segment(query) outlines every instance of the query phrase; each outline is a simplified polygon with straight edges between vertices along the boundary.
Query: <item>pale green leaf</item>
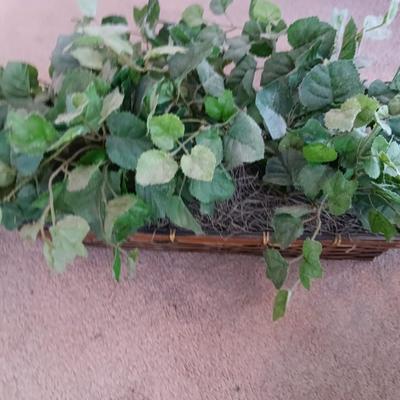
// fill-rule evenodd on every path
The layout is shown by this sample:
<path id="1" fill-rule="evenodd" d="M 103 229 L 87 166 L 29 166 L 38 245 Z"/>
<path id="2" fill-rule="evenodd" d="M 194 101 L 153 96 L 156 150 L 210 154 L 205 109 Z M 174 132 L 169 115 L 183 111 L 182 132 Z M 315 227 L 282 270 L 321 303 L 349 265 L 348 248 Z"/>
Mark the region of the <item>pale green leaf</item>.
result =
<path id="1" fill-rule="evenodd" d="M 188 6 L 184 11 L 182 15 L 182 20 L 190 27 L 195 27 L 199 26 L 203 24 L 203 15 L 204 11 L 202 7 L 197 4 L 193 4 L 195 5 Z"/>
<path id="2" fill-rule="evenodd" d="M 48 151 L 52 151 L 57 149 L 63 145 L 67 143 L 71 142 L 77 137 L 82 136 L 88 133 L 89 132 L 88 128 L 85 127 L 81 125 L 77 125 L 68 129 L 61 137 L 48 148 Z"/>
<path id="3" fill-rule="evenodd" d="M 93 175 L 98 169 L 98 165 L 91 165 L 87 166 L 79 166 L 72 170 L 68 176 L 67 187 L 68 192 L 75 192 L 80 191 L 86 188 L 89 182 Z"/>
<path id="4" fill-rule="evenodd" d="M 120 249 L 115 247 L 114 252 L 113 269 L 113 273 L 114 279 L 118 282 L 120 281 L 121 267 L 121 258 Z"/>
<path id="5" fill-rule="evenodd" d="M 202 145 L 197 145 L 192 148 L 190 155 L 183 155 L 181 159 L 181 168 L 183 172 L 187 177 L 201 181 L 205 181 L 208 182 L 212 181 L 216 164 L 216 159 L 214 154 L 209 148 Z"/>
<path id="6" fill-rule="evenodd" d="M 325 125 L 328 129 L 337 131 L 342 132 L 348 132 L 352 130 L 357 116 L 362 110 L 361 106 L 357 98 L 354 97 L 347 100 L 341 105 L 340 109 L 333 109 L 329 111 L 325 114 Z"/>
<path id="7" fill-rule="evenodd" d="M 199 134 L 196 138 L 196 143 L 207 147 L 214 153 L 216 160 L 216 164 L 218 165 L 222 162 L 223 158 L 223 144 L 219 132 L 216 128 L 211 128 Z"/>
<path id="8" fill-rule="evenodd" d="M 103 57 L 100 52 L 89 47 L 78 47 L 69 53 L 77 60 L 78 60 L 81 66 L 87 68 L 99 71 L 103 68 Z"/>
<path id="9" fill-rule="evenodd" d="M 281 19 L 281 13 L 280 8 L 269 0 L 252 0 L 250 6 L 250 11 L 249 13 L 251 18 L 259 22 L 267 24 L 276 25 Z"/>
<path id="10" fill-rule="evenodd" d="M 113 112 L 119 109 L 122 104 L 124 99 L 124 95 L 120 93 L 118 88 L 116 88 L 104 98 L 101 113 L 101 120 L 103 121 L 109 117 Z"/>
<path id="11" fill-rule="evenodd" d="M 54 225 L 49 230 L 51 237 L 51 241 L 45 241 L 44 246 L 44 254 L 49 266 L 57 272 L 63 272 L 68 264 L 72 262 L 77 256 L 86 257 L 87 253 L 85 248 L 82 243 L 84 239 L 89 232 L 90 228 L 87 222 L 83 218 L 76 216 L 68 215 Z"/>
<path id="12" fill-rule="evenodd" d="M 137 166 L 136 179 L 137 183 L 143 186 L 162 184 L 171 181 L 175 175 L 179 167 L 175 160 L 167 153 L 159 150 L 150 150 L 141 154 L 138 161 Z"/>
<path id="13" fill-rule="evenodd" d="M 149 119 L 148 123 L 151 139 L 156 146 L 163 150 L 172 150 L 174 147 L 178 139 L 184 135 L 185 128 L 179 117 L 173 114 L 166 114 L 159 116 L 153 116 Z"/>

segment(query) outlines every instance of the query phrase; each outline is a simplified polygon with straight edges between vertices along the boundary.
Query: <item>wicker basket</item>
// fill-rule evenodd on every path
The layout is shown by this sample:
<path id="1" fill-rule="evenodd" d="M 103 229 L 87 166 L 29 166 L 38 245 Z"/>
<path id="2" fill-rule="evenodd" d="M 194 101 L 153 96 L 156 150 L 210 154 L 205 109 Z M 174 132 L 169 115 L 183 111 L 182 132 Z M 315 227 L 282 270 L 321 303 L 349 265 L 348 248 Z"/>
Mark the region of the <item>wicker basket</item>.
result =
<path id="1" fill-rule="evenodd" d="M 178 232 L 172 229 L 169 233 L 138 233 L 131 236 L 125 244 L 126 248 L 133 248 L 135 247 L 156 250 L 187 251 L 206 252 L 223 252 L 261 255 L 267 247 L 277 247 L 271 240 L 271 236 L 268 232 L 261 234 L 224 236 L 212 235 L 195 235 Z M 318 237 L 323 246 L 322 257 L 326 259 L 371 259 L 390 249 L 396 248 L 400 248 L 400 237 L 388 243 L 383 238 L 371 235 L 352 237 L 344 237 L 338 235 L 335 237 Z M 290 247 L 282 252 L 284 256 L 293 257 L 298 256 L 302 251 L 303 240 L 296 240 Z M 86 244 L 96 246 L 103 246 L 102 242 L 96 239 L 93 235 L 89 235 L 85 240 Z"/>

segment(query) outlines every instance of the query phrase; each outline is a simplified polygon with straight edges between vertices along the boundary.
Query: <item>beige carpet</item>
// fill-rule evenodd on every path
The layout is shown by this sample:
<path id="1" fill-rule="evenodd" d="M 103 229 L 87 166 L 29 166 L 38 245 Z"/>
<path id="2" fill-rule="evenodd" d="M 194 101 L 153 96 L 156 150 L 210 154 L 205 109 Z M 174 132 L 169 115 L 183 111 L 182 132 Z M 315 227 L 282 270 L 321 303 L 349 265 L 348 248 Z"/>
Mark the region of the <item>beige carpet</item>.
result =
<path id="1" fill-rule="evenodd" d="M 0 287 L 1 303 L 0 348 L 0 398 L 8 400 L 105 399 L 110 400 L 213 399 L 357 400 L 400 399 L 400 271 L 398 260 L 400 253 L 392 251 L 371 263 L 349 262 L 325 262 L 326 277 L 307 293 L 301 289 L 296 292 L 287 317 L 279 323 L 271 323 L 272 286 L 265 280 L 263 262 L 259 257 L 143 252 L 135 280 L 116 284 L 111 278 L 110 253 L 102 249 L 91 250 L 88 261 L 79 261 L 62 276 L 54 276 L 43 263 L 40 244 L 27 247 L 20 243 L 16 235 L 0 232 Z"/>
<path id="2" fill-rule="evenodd" d="M 43 263 L 40 244 L 28 248 L 21 244 L 17 235 L 0 231 L 0 399 L 13 400 L 267 400 L 399 400 L 400 393 L 400 252 L 391 252 L 370 263 L 346 262 L 325 262 L 326 276 L 307 293 L 301 289 L 296 293 L 287 317 L 279 323 L 271 323 L 272 286 L 265 280 L 263 261 L 256 257 L 143 252 L 136 279 L 118 285 L 112 281 L 110 252 L 103 250 L 91 250 L 89 259 L 79 261 L 64 275 L 54 277 Z M 71 17 L 78 15 L 74 0 L 1 0 L 0 5 L 0 64 L 11 58 L 28 60 L 39 65 L 41 74 L 45 79 L 49 53 L 59 32 L 71 30 Z M 359 22 L 365 14 L 382 12 L 388 1 L 360 0 L 280 0 L 288 21 L 304 15 L 317 14 L 328 19 L 333 6 L 349 8 Z M 367 78 L 376 77 L 390 79 L 399 63 L 400 27 L 398 18 L 391 41 L 366 46 L 373 63 L 362 75 Z M 129 15 L 133 4 L 142 4 L 144 0 L 102 0 L 101 15 L 111 11 Z M 191 0 L 177 1 L 163 0 L 163 17 L 172 19 Z M 237 24 L 245 18 L 248 1 L 237 0 L 231 15 Z M 202 0 L 197 3 L 207 4 L 209 0 Z"/>

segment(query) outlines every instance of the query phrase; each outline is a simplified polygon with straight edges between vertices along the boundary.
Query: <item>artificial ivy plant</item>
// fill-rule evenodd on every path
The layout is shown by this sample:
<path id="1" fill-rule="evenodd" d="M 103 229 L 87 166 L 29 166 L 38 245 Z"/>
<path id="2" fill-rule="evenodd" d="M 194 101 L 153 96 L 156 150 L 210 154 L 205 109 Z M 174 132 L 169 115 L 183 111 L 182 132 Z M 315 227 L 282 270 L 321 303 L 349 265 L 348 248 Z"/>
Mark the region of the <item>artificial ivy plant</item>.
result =
<path id="1" fill-rule="evenodd" d="M 24 238 L 43 238 L 45 259 L 52 269 L 60 273 L 77 256 L 86 256 L 83 239 L 90 231 L 112 248 L 114 253 L 113 272 L 116 280 L 120 280 L 122 260 L 131 272 L 135 269 L 138 251 L 127 252 L 122 246 L 127 237 L 143 227 L 165 218 L 173 225 L 201 234 L 202 226 L 187 206 L 196 201 L 202 214 L 213 215 L 215 204 L 233 197 L 236 184 L 232 171 L 245 164 L 259 170 L 264 183 L 286 194 L 294 190 L 303 192 L 306 201 L 301 205 L 276 208 L 272 223 L 274 243 L 285 249 L 298 237 L 304 238 L 303 254 L 295 260 L 287 261 L 275 247 L 265 250 L 266 274 L 278 290 L 273 315 L 274 321 L 284 315 L 292 290 L 299 283 L 309 290 L 313 279 L 323 276 L 320 258 L 322 247 L 318 240 L 322 211 L 337 216 L 350 212 L 358 217 L 365 228 L 390 240 L 397 235 L 400 223 L 400 72 L 390 82 L 376 81 L 366 85 L 359 77 L 360 60 L 357 55 L 362 39 L 387 36 L 400 2 L 393 0 L 385 16 L 367 17 L 361 29 L 345 12 L 336 12 L 331 24 L 312 16 L 286 25 L 278 6 L 267 0 L 250 0 L 248 21 L 240 28 L 233 26 L 226 12 L 233 0 L 211 0 L 210 8 L 222 23 L 207 23 L 200 5 L 186 7 L 177 23 L 161 21 L 158 0 L 150 0 L 142 7 L 133 9 L 133 19 L 141 34 L 133 33 L 125 17 L 110 15 L 95 23 L 96 5 L 95 0 L 79 0 L 83 15 L 72 34 L 60 36 L 51 57 L 50 85 L 39 83 L 36 67 L 22 62 L 10 62 L 0 69 L 0 187 L 2 224 L 8 229 L 18 229 Z M 297 283 L 291 288 L 285 288 L 289 269 L 299 262 Z M 315 232 L 304 237 L 304 223 L 314 221 Z M 278 50 L 285 41 L 289 44 L 285 51 Z"/>

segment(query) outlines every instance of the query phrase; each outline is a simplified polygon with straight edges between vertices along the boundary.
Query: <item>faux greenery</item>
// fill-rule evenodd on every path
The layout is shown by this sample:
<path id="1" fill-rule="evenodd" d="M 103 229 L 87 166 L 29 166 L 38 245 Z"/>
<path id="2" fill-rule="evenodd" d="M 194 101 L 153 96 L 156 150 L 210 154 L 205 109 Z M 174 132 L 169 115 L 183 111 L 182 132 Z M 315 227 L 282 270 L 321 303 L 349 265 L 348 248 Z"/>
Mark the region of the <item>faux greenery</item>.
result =
<path id="1" fill-rule="evenodd" d="M 52 270 L 61 271 L 77 256 L 86 256 L 83 240 L 90 231 L 114 249 L 114 278 L 120 280 L 122 261 L 133 273 L 138 257 L 138 251 L 126 252 L 122 246 L 127 237 L 150 223 L 166 217 L 174 225 L 202 234 L 201 226 L 188 209 L 189 202 L 197 201 L 203 213 L 212 214 L 215 203 L 229 199 L 236 189 L 231 170 L 248 163 L 263 172 L 265 185 L 277 186 L 283 195 L 294 190 L 303 192 L 309 201 L 303 205 L 278 208 L 273 219 L 275 243 L 285 248 L 302 235 L 304 222 L 315 221 L 315 232 L 304 240 L 303 254 L 296 260 L 286 261 L 276 249 L 265 250 L 266 274 L 277 289 L 273 318 L 278 319 L 284 314 L 293 289 L 299 283 L 309 290 L 313 280 L 322 276 L 321 245 L 317 240 L 321 225 L 321 212 L 328 210 L 334 217 L 349 212 L 358 216 L 364 227 L 391 240 L 398 233 L 400 219 L 400 72 L 388 83 L 377 80 L 368 85 L 360 80 L 358 50 L 363 38 L 388 36 L 388 27 L 396 16 L 399 1 L 392 1 L 388 13 L 380 17 L 367 17 L 361 29 L 343 12 L 337 12 L 331 25 L 314 17 L 301 19 L 287 26 L 278 7 L 267 0 L 251 0 L 248 19 L 241 30 L 232 26 L 226 13 L 233 0 L 212 0 L 209 8 L 226 23 L 206 23 L 201 5 L 187 7 L 178 23 L 161 22 L 158 0 L 151 0 L 141 8 L 134 8 L 133 17 L 142 37 L 133 35 L 124 16 L 104 17 L 100 25 L 95 23 L 96 1 L 79 0 L 83 15 L 73 34 L 60 37 L 51 58 L 50 86 L 39 83 L 37 70 L 29 64 L 12 61 L 0 69 L 0 184 L 2 224 L 8 229 L 19 229 L 23 237 L 35 239 L 39 233 L 43 239 L 45 257 Z M 298 280 L 293 287 L 285 288 L 289 270 L 299 261 Z M 277 44 L 287 39 L 289 50 L 277 51 Z"/>

